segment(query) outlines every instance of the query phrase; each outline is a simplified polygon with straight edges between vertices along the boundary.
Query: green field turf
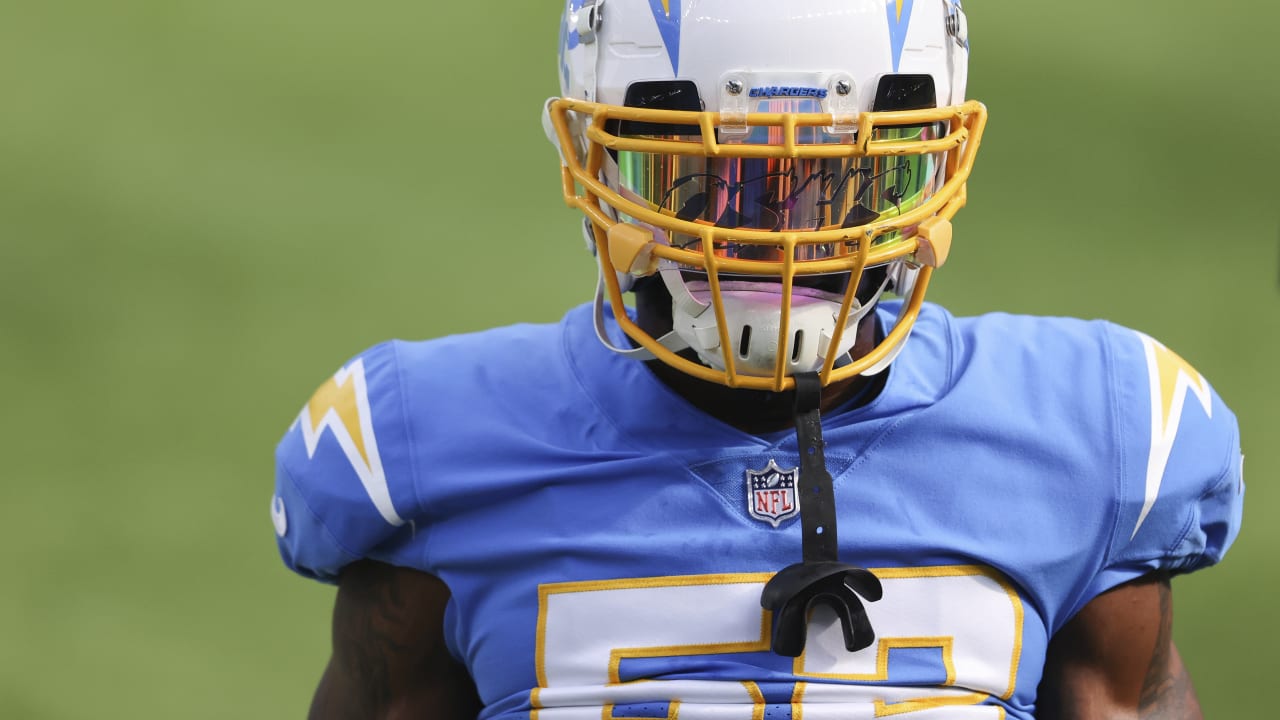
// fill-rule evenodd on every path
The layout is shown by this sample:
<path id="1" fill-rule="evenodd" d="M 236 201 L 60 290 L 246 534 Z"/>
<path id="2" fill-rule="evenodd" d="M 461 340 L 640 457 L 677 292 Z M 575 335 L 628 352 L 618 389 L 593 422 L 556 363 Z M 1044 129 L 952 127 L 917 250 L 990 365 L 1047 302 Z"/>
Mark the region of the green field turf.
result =
<path id="1" fill-rule="evenodd" d="M 556 160 L 537 122 L 541 99 L 555 92 L 558 3 L 324 2 L 222 0 L 64 0 L 15 4 L 0 11 L 0 443 L 0 719 L 300 717 L 326 657 L 332 589 L 292 577 L 279 565 L 269 515 L 273 445 L 313 389 L 354 352 L 387 337 L 421 338 L 516 321 L 548 321 L 589 296 L 594 277 L 573 215 L 560 204 Z M 1278 493 L 1270 481 L 1280 470 L 1280 289 L 1276 51 L 1271 38 L 1280 10 L 1260 3 L 969 2 L 975 58 L 970 92 L 993 113 L 949 266 L 939 273 L 932 297 L 965 314 L 993 310 L 1104 317 L 1143 329 L 1179 351 L 1209 377 L 1242 420 L 1250 484 L 1244 533 L 1223 567 L 1177 581 L 1177 636 L 1210 718 L 1272 718 L 1271 682 L 1280 628 L 1275 606 Z"/>

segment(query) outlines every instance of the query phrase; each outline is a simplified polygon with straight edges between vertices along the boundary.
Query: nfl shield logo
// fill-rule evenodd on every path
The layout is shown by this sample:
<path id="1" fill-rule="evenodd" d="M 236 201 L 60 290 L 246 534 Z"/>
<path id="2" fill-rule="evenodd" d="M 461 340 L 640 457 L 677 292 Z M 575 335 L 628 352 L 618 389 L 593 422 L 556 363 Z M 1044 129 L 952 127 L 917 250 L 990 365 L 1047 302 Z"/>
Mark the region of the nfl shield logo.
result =
<path id="1" fill-rule="evenodd" d="M 767 467 L 761 470 L 746 470 L 749 514 L 755 519 L 770 523 L 776 528 L 784 521 L 799 515 L 799 504 L 796 488 L 798 476 L 798 467 L 784 471 L 771 459 Z"/>

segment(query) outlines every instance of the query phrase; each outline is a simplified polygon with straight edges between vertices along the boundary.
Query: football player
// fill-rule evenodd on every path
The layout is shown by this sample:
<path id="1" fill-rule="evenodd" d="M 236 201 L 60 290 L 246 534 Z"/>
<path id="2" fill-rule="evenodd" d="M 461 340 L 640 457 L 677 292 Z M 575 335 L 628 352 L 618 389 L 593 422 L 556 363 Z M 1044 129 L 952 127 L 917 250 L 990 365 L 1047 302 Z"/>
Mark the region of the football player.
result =
<path id="1" fill-rule="evenodd" d="M 560 154 L 565 201 L 583 213 L 586 240 L 600 262 L 598 297 L 552 326 L 518 326 L 424 342 L 387 342 L 358 355 L 318 389 L 280 443 L 272 513 L 284 562 L 301 574 L 338 585 L 331 659 L 314 698 L 312 717 L 558 720 L 832 718 L 1200 718 L 1196 697 L 1171 636 L 1170 577 L 1217 563 L 1238 533 L 1243 487 L 1235 418 L 1197 370 L 1151 337 L 1107 323 L 1001 315 L 960 319 L 923 300 L 932 273 L 944 265 L 986 120 L 986 108 L 965 98 L 969 32 L 960 0 L 567 0 L 560 43 L 561 96 L 546 104 L 543 125 Z"/>

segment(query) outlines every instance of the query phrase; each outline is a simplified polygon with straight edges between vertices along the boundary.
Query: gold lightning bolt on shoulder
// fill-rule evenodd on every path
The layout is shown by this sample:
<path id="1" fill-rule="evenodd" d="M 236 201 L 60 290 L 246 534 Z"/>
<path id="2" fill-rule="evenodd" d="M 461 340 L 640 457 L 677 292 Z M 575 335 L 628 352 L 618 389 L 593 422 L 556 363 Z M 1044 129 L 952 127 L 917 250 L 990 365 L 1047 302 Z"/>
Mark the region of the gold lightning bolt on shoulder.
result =
<path id="1" fill-rule="evenodd" d="M 363 361 L 358 359 L 337 373 L 317 390 L 300 414 L 298 424 L 301 430 L 309 459 L 314 457 L 325 431 L 329 431 L 358 477 L 369 497 L 385 520 L 392 525 L 399 526 L 405 522 L 398 514 L 392 502 L 373 427 Z"/>
<path id="2" fill-rule="evenodd" d="M 1198 400 L 1207 416 L 1212 417 L 1212 399 L 1210 389 L 1205 378 L 1180 356 L 1149 336 L 1139 333 L 1145 350 L 1149 375 L 1151 406 L 1151 439 L 1146 478 L 1146 492 L 1143 507 L 1131 538 L 1135 537 L 1157 499 L 1181 421 L 1187 396 L 1192 395 Z"/>

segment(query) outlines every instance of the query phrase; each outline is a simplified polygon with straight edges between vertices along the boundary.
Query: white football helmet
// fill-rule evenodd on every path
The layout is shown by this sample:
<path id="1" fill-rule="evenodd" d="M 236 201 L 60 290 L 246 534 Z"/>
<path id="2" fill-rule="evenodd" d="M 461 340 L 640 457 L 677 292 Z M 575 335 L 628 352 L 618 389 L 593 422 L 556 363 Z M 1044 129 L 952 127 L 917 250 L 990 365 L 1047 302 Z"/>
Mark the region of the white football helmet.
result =
<path id="1" fill-rule="evenodd" d="M 781 391 L 792 387 L 794 373 L 819 371 L 824 384 L 886 369 L 911 331 L 933 269 L 945 262 L 951 243 L 951 219 L 966 200 L 965 187 L 986 121 L 985 107 L 965 100 L 969 32 L 959 0 L 567 0 L 561 33 L 560 66 L 563 97 L 548 100 L 543 124 L 562 157 L 564 199 L 585 214 L 588 243 L 600 260 L 601 282 L 596 301 L 599 328 L 606 295 L 618 323 L 639 348 L 621 353 L 660 360 L 699 378 L 735 387 Z M 622 296 L 634 279 L 659 273 L 673 299 L 674 329 L 662 338 L 653 337 L 628 317 Z M 905 298 L 899 318 L 871 352 L 852 358 L 858 324 L 886 290 Z M 700 363 L 677 354 L 691 347 Z"/>

